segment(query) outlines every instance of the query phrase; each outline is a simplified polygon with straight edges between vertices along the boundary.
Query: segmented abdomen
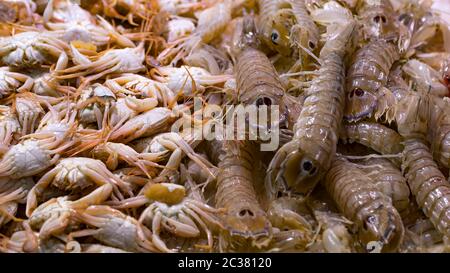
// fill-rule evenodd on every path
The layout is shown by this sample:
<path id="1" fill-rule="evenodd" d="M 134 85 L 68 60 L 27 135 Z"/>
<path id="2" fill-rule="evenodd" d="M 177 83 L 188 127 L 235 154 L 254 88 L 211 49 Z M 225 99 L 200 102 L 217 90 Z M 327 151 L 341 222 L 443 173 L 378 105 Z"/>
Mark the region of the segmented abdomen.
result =
<path id="1" fill-rule="evenodd" d="M 369 92 L 374 93 L 382 86 L 386 84 L 390 70 L 394 62 L 400 58 L 396 47 L 394 44 L 381 40 L 377 40 L 369 43 L 357 51 L 353 59 L 353 61 L 348 73 L 349 80 L 348 83 L 348 91 L 351 91 L 354 87 L 359 87 Z"/>
<path id="2" fill-rule="evenodd" d="M 252 142 L 244 141 L 222 141 L 222 152 L 220 156 L 219 171 L 217 178 L 216 207 L 226 209 L 226 213 L 223 219 L 225 227 L 231 236 L 236 235 L 241 238 L 250 238 L 255 240 L 267 238 L 271 236 L 271 226 L 266 214 L 259 204 L 253 184 L 252 163 L 255 159 L 252 153 Z"/>
<path id="3" fill-rule="evenodd" d="M 430 117 L 429 123 L 428 138 L 431 144 L 431 149 L 434 159 L 442 166 L 446 168 L 450 168 L 450 116 L 445 109 L 439 109 L 435 108 L 434 113 Z"/>
<path id="4" fill-rule="evenodd" d="M 342 119 L 344 103 L 344 90 L 343 86 L 344 78 L 344 69 L 341 55 L 335 52 L 331 52 L 323 58 L 321 67 L 319 71 L 319 76 L 313 80 L 311 87 L 307 89 L 307 96 L 304 102 L 302 110 L 294 127 L 294 139 L 299 140 L 301 150 L 311 158 L 315 159 L 326 172 L 335 153 L 338 139 L 339 127 Z"/>
<path id="5" fill-rule="evenodd" d="M 344 124 L 341 131 L 340 136 L 341 140 L 347 141 L 351 143 L 356 142 L 366 146 L 372 149 L 381 154 L 396 154 L 401 153 L 403 149 L 402 143 L 402 138 L 396 131 L 378 123 L 365 121 L 362 121 L 357 123 Z"/>
<path id="6" fill-rule="evenodd" d="M 271 104 L 279 105 L 281 99 L 284 94 L 284 89 L 275 69 L 270 61 L 264 53 L 256 49 L 251 48 L 247 48 L 239 55 L 236 67 L 236 80 L 239 97 L 239 101 L 247 105 L 254 101 L 258 98 L 263 97 L 272 99 Z M 263 102 L 264 104 L 268 104 L 268 102 Z"/>
<path id="7" fill-rule="evenodd" d="M 253 187 L 252 176 L 252 161 L 254 160 L 252 154 L 247 149 L 249 148 L 247 142 L 233 141 L 223 141 L 222 146 L 223 152 L 220 157 L 220 161 L 218 165 L 220 169 L 217 179 L 216 205 L 219 207 L 223 207 L 229 209 L 237 206 L 241 206 L 245 204 L 253 208 L 259 208 L 255 191 Z"/>
<path id="8" fill-rule="evenodd" d="M 417 202 L 425 214 L 431 221 L 438 231 L 440 231 L 443 235 L 448 237 L 450 234 L 450 184 L 438 168 L 437 164 L 433 160 L 432 156 L 428 147 L 425 143 L 417 139 L 410 139 L 405 142 L 404 158 L 402 168 L 412 193 L 415 197 Z"/>
<path id="9" fill-rule="evenodd" d="M 258 27 L 258 31 L 259 31 L 266 37 L 264 38 L 270 39 L 271 30 L 270 28 L 271 24 L 270 23 L 274 14 L 275 14 L 278 9 L 278 5 L 279 1 L 275 0 L 258 0 L 259 10 Z"/>
<path id="10" fill-rule="evenodd" d="M 373 240 L 385 243 L 386 251 L 394 250 L 398 247 L 402 240 L 404 232 L 404 228 L 398 211 L 393 207 L 391 199 L 372 182 L 370 177 L 368 176 L 354 164 L 341 157 L 336 157 L 325 179 L 325 187 L 336 203 L 343 214 L 357 225 L 359 229 L 359 236 L 361 241 L 366 244 Z M 366 229 L 368 225 L 374 226 L 371 230 Z"/>
<path id="11" fill-rule="evenodd" d="M 391 198 L 394 206 L 401 214 L 408 208 L 410 200 L 409 199 L 410 191 L 405 178 L 404 178 L 400 169 L 387 159 L 381 158 L 370 158 L 370 159 L 359 161 L 358 165 L 363 172 L 369 177 L 371 178 L 375 186 L 384 193 Z"/>
<path id="12" fill-rule="evenodd" d="M 301 25 L 303 27 L 308 30 L 310 39 L 311 39 L 314 44 L 314 46 L 317 46 L 318 41 L 320 37 L 319 29 L 312 19 L 307 10 L 304 0 L 295 0 L 297 1 L 292 1 L 290 2 L 292 9 L 294 15 L 297 21 L 297 24 Z"/>
<path id="13" fill-rule="evenodd" d="M 361 223 L 364 221 L 364 216 L 368 216 L 366 212 L 358 211 L 364 208 L 367 210 L 369 206 L 378 206 L 382 204 L 387 208 L 391 207 L 390 199 L 372 183 L 370 178 L 354 164 L 340 157 L 336 157 L 329 171 L 326 176 L 325 185 L 327 190 L 334 200 L 343 214 L 351 220 Z"/>

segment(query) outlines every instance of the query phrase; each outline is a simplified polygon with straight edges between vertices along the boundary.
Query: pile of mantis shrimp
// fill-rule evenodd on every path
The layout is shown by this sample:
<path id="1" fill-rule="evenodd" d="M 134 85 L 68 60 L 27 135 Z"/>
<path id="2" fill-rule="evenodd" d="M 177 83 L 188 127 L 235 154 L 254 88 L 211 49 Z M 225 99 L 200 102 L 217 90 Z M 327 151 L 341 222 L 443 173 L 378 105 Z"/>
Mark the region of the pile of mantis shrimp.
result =
<path id="1" fill-rule="evenodd" d="M 82 0 L 0 0 L 0 252 L 321 252 L 450 252 L 450 2 L 446 0 Z M 276 106 L 280 115 L 267 129 L 278 127 L 279 144 L 272 152 L 260 148 L 268 141 L 260 137 L 236 139 L 200 137 L 202 130 L 173 130 L 175 124 L 181 123 L 214 130 L 214 124 L 224 121 L 226 106 L 251 106 L 258 110 Z M 206 118 L 193 111 L 198 105 L 203 109 L 214 106 L 221 111 Z M 255 125 L 247 117 L 245 130 Z"/>

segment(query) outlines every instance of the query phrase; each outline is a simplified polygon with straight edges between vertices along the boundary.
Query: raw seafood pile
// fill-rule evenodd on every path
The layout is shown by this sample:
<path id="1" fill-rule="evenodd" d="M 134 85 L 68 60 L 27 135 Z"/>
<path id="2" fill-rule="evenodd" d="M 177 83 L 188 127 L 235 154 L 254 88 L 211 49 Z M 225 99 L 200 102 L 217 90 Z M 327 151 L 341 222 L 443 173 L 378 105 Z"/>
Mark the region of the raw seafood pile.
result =
<path id="1" fill-rule="evenodd" d="M 0 0 L 0 252 L 396 252 L 449 252 L 450 245 L 450 1 L 444 0 L 102 0 L 95 1 L 57 0 Z"/>

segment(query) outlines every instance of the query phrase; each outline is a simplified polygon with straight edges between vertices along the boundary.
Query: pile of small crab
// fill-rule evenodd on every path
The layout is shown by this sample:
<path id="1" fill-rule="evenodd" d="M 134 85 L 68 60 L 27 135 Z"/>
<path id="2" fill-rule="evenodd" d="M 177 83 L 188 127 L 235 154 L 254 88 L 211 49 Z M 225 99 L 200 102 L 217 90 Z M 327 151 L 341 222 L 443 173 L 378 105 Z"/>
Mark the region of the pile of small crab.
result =
<path id="1" fill-rule="evenodd" d="M 0 252 L 336 252 L 446 252 L 450 251 L 450 84 L 450 3 L 445 0 L 29 0 L 0 0 Z M 244 132 L 224 117 L 230 105 L 241 105 L 278 113 L 276 119 L 262 125 L 246 115 Z M 260 148 L 268 142 L 263 136 L 250 137 L 250 127 L 277 133 L 278 147 L 269 151 Z M 233 138 L 217 132 L 217 123 L 225 123 L 243 138 Z M 216 138 L 207 140 L 202 132 L 214 129 Z M 203 109 L 216 109 L 215 115 L 206 115 Z"/>

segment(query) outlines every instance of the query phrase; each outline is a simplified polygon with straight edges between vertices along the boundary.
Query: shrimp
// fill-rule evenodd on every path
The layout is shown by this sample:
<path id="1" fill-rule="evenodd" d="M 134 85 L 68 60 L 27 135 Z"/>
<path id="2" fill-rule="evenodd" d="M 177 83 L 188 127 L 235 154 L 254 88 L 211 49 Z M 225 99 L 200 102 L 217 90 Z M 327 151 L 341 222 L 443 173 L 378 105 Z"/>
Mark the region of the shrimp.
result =
<path id="1" fill-rule="evenodd" d="M 305 0 L 290 0 L 290 5 L 291 3 L 293 13 L 296 19 L 296 24 L 292 27 L 290 37 L 291 43 L 295 46 L 300 48 L 299 51 L 302 52 L 304 47 L 309 51 L 307 55 L 314 51 L 318 46 L 320 35 L 318 26 L 315 23 L 308 12 L 305 4 Z"/>
<path id="2" fill-rule="evenodd" d="M 395 17 L 392 5 L 390 0 L 359 0 L 356 7 L 356 11 L 361 23 L 364 37 L 365 40 L 376 38 L 374 39 L 385 37 L 393 30 Z"/>
<path id="3" fill-rule="evenodd" d="M 443 100 L 435 98 L 433 100 L 433 104 L 430 114 L 427 119 L 428 123 L 433 125 L 429 126 L 429 130 L 426 130 L 427 134 L 427 139 L 431 145 L 431 151 L 433 155 L 433 158 L 437 161 L 439 165 L 446 168 L 450 168 L 450 147 L 449 143 L 450 131 L 450 112 L 446 109 L 448 109 L 448 100 Z"/>
<path id="4" fill-rule="evenodd" d="M 370 42 L 355 53 L 352 63 L 348 72 L 346 87 L 346 100 L 345 119 L 349 121 L 357 121 L 366 117 L 371 117 L 377 106 L 378 100 L 382 94 L 381 90 L 387 82 L 389 73 L 392 66 L 399 58 L 398 50 L 394 44 L 381 40 L 375 40 Z"/>
<path id="5" fill-rule="evenodd" d="M 81 246 L 78 242 L 74 241 L 70 241 L 72 242 L 67 243 L 67 247 L 73 245 L 77 250 L 78 248 L 80 253 L 131 253 L 122 249 L 111 247 L 100 244 L 81 244 Z M 70 252 L 73 253 L 73 252 L 74 251 Z M 74 252 L 77 253 L 79 252 Z"/>
<path id="6" fill-rule="evenodd" d="M 258 29 L 265 43 L 272 49 L 285 56 L 290 56 L 295 51 L 301 51 L 306 48 L 308 54 L 318 47 L 319 38 L 319 30 L 308 13 L 304 0 L 296 1 L 290 0 L 286 1 L 268 0 L 258 0 L 260 13 L 258 21 Z"/>
<path id="7" fill-rule="evenodd" d="M 425 142 L 419 139 L 407 139 L 405 142 L 405 147 L 402 168 L 402 170 L 413 195 L 415 196 L 417 203 L 436 228 L 444 237 L 444 242 L 448 243 L 449 236 L 450 236 L 449 230 L 450 200 L 450 186 L 444 175 L 442 174 L 437 165 L 433 160 L 431 153 Z"/>
<path id="8" fill-rule="evenodd" d="M 322 65 L 318 72 L 318 76 L 313 80 L 311 86 L 307 89 L 304 104 L 294 128 L 294 135 L 292 140 L 281 147 L 276 153 L 269 166 L 266 179 L 266 186 L 271 196 L 275 195 L 278 190 L 299 194 L 309 194 L 329 168 L 333 157 L 335 153 L 345 100 L 344 95 L 344 67 L 343 60 L 346 50 L 346 45 L 353 33 L 355 24 L 351 22 L 339 28 L 340 35 L 335 35 L 336 38 L 328 41 L 323 48 L 320 56 Z"/>
<path id="9" fill-rule="evenodd" d="M 218 163 L 219 171 L 217 178 L 216 207 L 226 209 L 226 213 L 223 217 L 223 224 L 225 228 L 220 237 L 220 245 L 221 249 L 239 249 L 243 247 L 250 241 L 252 247 L 259 249 L 268 245 L 272 236 L 272 228 L 266 214 L 258 202 L 254 186 L 252 177 L 253 156 L 251 152 L 252 147 L 250 142 L 242 141 L 223 141 L 219 158 L 220 162 Z"/>
<path id="10" fill-rule="evenodd" d="M 285 91 L 275 69 L 270 61 L 264 53 L 254 47 L 258 42 L 255 32 L 254 20 L 250 17 L 246 17 L 243 22 L 243 31 L 240 45 L 244 49 L 237 55 L 237 63 L 235 67 L 237 89 L 238 95 L 238 100 L 245 105 L 250 105 L 254 104 L 258 107 L 262 105 L 271 106 L 279 106 L 281 114 L 280 119 L 281 124 L 286 118 L 287 110 L 283 103 L 283 98 Z"/>
<path id="11" fill-rule="evenodd" d="M 309 238 L 306 238 L 304 232 L 297 230 L 289 230 L 281 231 L 283 230 L 277 231 L 279 230 L 274 229 L 273 237 L 270 244 L 268 248 L 267 246 L 268 252 L 288 252 L 286 253 L 295 252 L 302 252 L 306 243 Z"/>
<path id="12" fill-rule="evenodd" d="M 361 170 L 353 164 L 340 157 L 336 157 L 325 179 L 325 187 L 344 215 L 346 217 L 357 225 L 359 230 L 359 238 L 362 244 L 366 245 L 371 241 L 377 241 L 383 244 L 382 250 L 387 252 L 394 251 L 400 246 L 404 235 L 404 227 L 400 216 L 398 212 L 393 206 L 390 197 L 385 194 L 372 183 L 366 183 L 372 180 Z"/>
<path id="13" fill-rule="evenodd" d="M 197 27 L 189 37 L 180 39 L 172 44 L 157 56 L 157 61 L 162 64 L 166 64 L 171 63 L 172 65 L 176 64 L 179 60 L 187 56 L 202 43 L 209 43 L 223 31 L 232 18 L 233 1 L 229 0 L 224 0 L 200 12 L 197 16 L 198 20 Z"/>
<path id="14" fill-rule="evenodd" d="M 273 50 L 285 56 L 290 56 L 292 52 L 290 40 L 290 31 L 292 26 L 296 23 L 294 14 L 293 14 L 292 10 L 286 8 L 282 8 L 279 1 L 275 0 L 258 0 L 259 10 L 260 10 L 257 23 L 258 27 L 258 31 L 266 45 Z"/>
<path id="15" fill-rule="evenodd" d="M 436 108 L 433 104 L 434 98 L 427 94 L 415 93 L 411 93 L 406 96 L 399 101 L 396 106 L 396 118 L 395 116 L 398 132 L 405 138 L 414 138 L 418 137 L 421 138 L 428 133 L 428 129 L 433 112 L 432 111 Z"/>
<path id="16" fill-rule="evenodd" d="M 400 168 L 387 159 L 381 158 L 370 158 L 366 160 L 361 160 L 357 162 L 359 168 L 366 173 L 366 174 L 373 181 L 377 188 L 383 192 L 392 199 L 393 206 L 394 206 L 402 216 L 409 206 L 410 201 L 409 199 L 410 191 L 406 181 L 401 172 Z"/>
<path id="17" fill-rule="evenodd" d="M 376 121 L 380 120 L 384 123 L 392 124 L 397 118 L 401 118 L 403 114 L 408 109 L 401 109 L 405 106 L 408 107 L 410 99 L 415 99 L 411 90 L 407 83 L 404 80 L 402 76 L 402 71 L 400 66 L 396 66 L 391 69 L 386 87 L 381 89 L 380 96 L 378 96 L 378 100 L 374 112 L 374 117 Z"/>
<path id="18" fill-rule="evenodd" d="M 365 121 L 361 121 L 357 123 L 344 124 L 341 129 L 340 138 L 342 141 L 351 143 L 356 142 L 364 145 L 383 155 L 392 155 L 399 154 L 403 151 L 403 147 L 402 143 L 403 139 L 396 131 L 378 123 Z M 400 162 L 396 159 L 392 158 L 393 162 L 400 166 Z"/>

